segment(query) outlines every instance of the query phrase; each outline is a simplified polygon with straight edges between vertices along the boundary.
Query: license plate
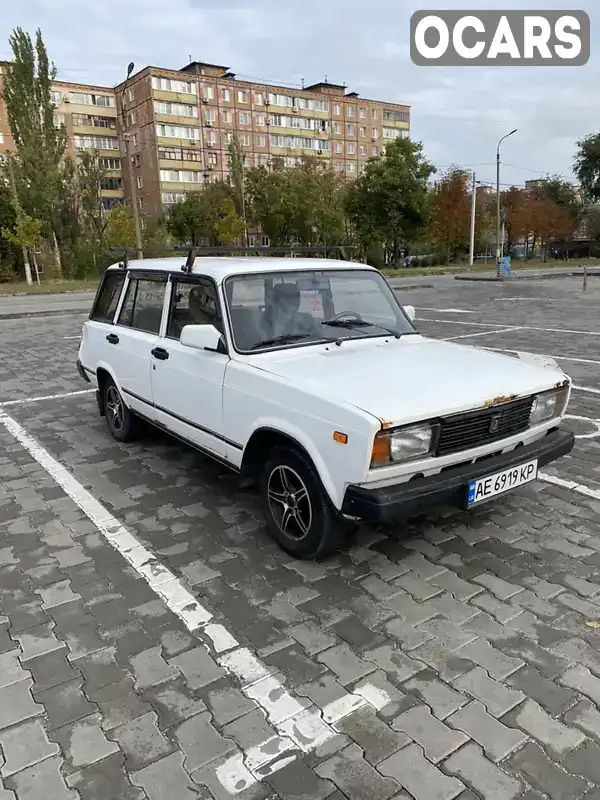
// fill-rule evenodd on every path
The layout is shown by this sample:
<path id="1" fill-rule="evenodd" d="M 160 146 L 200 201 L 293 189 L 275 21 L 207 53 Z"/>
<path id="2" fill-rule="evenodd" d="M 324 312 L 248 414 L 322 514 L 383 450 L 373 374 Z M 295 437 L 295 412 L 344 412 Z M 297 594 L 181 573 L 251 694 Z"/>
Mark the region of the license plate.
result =
<path id="1" fill-rule="evenodd" d="M 468 508 L 537 479 L 538 461 L 536 459 L 528 462 L 485 477 L 480 479 L 469 481 L 467 506 Z"/>

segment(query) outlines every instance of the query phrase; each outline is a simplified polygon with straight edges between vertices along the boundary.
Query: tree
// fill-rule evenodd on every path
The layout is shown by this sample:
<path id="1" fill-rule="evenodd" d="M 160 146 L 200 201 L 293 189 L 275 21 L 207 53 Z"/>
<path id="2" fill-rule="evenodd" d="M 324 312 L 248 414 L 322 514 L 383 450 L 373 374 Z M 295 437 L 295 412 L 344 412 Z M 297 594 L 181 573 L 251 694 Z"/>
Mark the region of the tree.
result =
<path id="1" fill-rule="evenodd" d="M 0 235 L 0 281 L 7 280 L 11 280 L 16 277 L 15 270 L 18 259 L 19 247 L 14 245 L 6 236 Z M 14 232 L 16 219 L 14 205 L 8 183 L 0 172 L 0 231 L 4 230 Z"/>
<path id="2" fill-rule="evenodd" d="M 106 213 L 102 203 L 101 182 L 106 175 L 106 171 L 100 164 L 97 152 L 82 151 L 78 160 L 76 171 L 80 208 L 84 223 L 91 227 L 98 239 L 102 244 L 107 223 Z"/>
<path id="3" fill-rule="evenodd" d="M 119 204 L 107 212 L 107 223 L 105 233 L 105 242 L 108 247 L 135 247 L 135 229 L 131 209 L 123 204 Z"/>
<path id="4" fill-rule="evenodd" d="M 596 202 L 600 201 L 600 132 L 587 136 L 577 141 L 577 145 L 578 149 L 574 159 L 574 172 L 580 182 L 585 200 L 589 202 Z"/>
<path id="5" fill-rule="evenodd" d="M 349 191 L 346 208 L 364 248 L 378 241 L 385 244 L 391 252 L 391 264 L 396 265 L 399 260 L 401 247 L 409 244 L 427 224 L 429 215 L 428 192 L 428 179 L 437 170 L 424 158 L 422 145 L 409 139 L 395 139 L 387 145 L 384 158 L 368 160 L 363 173 Z"/>
<path id="6" fill-rule="evenodd" d="M 242 220 L 245 243 L 247 244 L 246 196 L 245 183 L 245 154 L 237 134 L 233 132 L 228 147 L 228 152 L 230 175 L 230 182 L 233 189 L 233 198 L 237 214 Z"/>
<path id="7" fill-rule="evenodd" d="M 223 182 L 207 184 L 201 191 L 187 193 L 184 200 L 173 205 L 169 211 L 166 224 L 168 231 L 178 243 L 198 246 L 206 239 L 211 247 L 220 243 L 218 225 L 222 215 L 222 203 L 227 198 L 232 199 L 232 188 Z"/>
<path id="8" fill-rule="evenodd" d="M 33 218 L 24 211 L 18 199 L 13 199 L 12 203 L 15 217 L 14 228 L 3 228 L 0 232 L 3 238 L 16 247 L 23 248 L 28 251 L 35 267 L 36 276 L 39 284 L 39 275 L 35 258 L 35 249 L 40 245 L 42 238 L 41 234 L 42 226 L 40 221 Z"/>
<path id="9" fill-rule="evenodd" d="M 220 214 L 216 226 L 217 235 L 221 244 L 226 245 L 239 245 L 244 233 L 245 229 L 244 221 L 237 211 L 234 201 L 231 197 L 226 197 L 222 202 L 220 208 Z"/>
<path id="10" fill-rule="evenodd" d="M 13 53 L 11 63 L 7 64 L 3 93 L 9 123 L 17 151 L 17 156 L 14 160 L 17 187 L 21 204 L 28 214 L 40 221 L 53 246 L 58 276 L 63 272 L 57 236 L 59 226 L 58 213 L 64 175 L 64 158 L 66 146 L 66 131 L 64 125 L 57 126 L 54 119 L 55 107 L 51 98 L 51 88 L 56 75 L 55 66 L 50 64 L 40 30 L 36 31 L 35 46 L 30 36 L 18 27 L 8 39 Z"/>
<path id="11" fill-rule="evenodd" d="M 433 242 L 445 252 L 447 266 L 458 251 L 465 248 L 469 239 L 471 198 L 468 187 L 469 176 L 466 172 L 455 167 L 451 167 L 438 183 L 432 194 L 431 203 L 431 217 L 429 225 L 429 231 Z"/>

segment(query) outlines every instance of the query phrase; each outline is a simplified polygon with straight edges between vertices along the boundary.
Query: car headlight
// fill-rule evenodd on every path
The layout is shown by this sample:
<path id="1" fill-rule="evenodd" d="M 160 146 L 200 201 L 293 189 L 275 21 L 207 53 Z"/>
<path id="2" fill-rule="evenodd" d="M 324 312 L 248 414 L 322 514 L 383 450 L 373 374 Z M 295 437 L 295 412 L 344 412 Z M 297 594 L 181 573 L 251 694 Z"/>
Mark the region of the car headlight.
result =
<path id="1" fill-rule="evenodd" d="M 541 423 L 545 421 L 560 417 L 564 413 L 569 393 L 569 388 L 568 384 L 559 388 L 537 395 L 534 399 L 530 416 L 530 425 L 533 426 Z"/>
<path id="2" fill-rule="evenodd" d="M 391 463 L 405 462 L 427 455 L 432 452 L 437 436 L 438 426 L 428 423 L 416 425 L 379 432 L 374 439 L 371 463 L 372 468 Z"/>

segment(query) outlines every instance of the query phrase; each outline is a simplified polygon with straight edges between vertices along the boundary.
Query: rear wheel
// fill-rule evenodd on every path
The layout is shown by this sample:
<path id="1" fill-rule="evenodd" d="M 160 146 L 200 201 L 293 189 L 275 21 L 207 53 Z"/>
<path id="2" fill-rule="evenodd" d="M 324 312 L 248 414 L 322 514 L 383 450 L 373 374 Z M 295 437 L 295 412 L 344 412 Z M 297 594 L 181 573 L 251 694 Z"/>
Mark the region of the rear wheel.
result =
<path id="1" fill-rule="evenodd" d="M 306 456 L 289 447 L 275 447 L 269 455 L 261 476 L 261 497 L 266 523 L 270 534 L 286 552 L 300 559 L 323 559 L 337 550 L 345 538 L 346 526 L 333 507 L 322 485 L 316 470 Z"/>
<path id="2" fill-rule="evenodd" d="M 131 411 L 127 408 L 115 383 L 109 378 L 104 385 L 103 404 L 107 426 L 113 438 L 120 442 L 126 442 L 134 440 L 139 435 L 139 421 Z"/>

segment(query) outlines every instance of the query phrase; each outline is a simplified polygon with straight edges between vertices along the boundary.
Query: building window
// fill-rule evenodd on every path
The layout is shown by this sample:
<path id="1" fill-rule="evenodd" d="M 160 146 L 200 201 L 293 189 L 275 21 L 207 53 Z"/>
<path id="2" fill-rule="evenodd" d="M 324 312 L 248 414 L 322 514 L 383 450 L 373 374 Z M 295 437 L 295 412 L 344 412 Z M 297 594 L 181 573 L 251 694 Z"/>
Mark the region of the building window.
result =
<path id="1" fill-rule="evenodd" d="M 217 109 L 206 109 L 204 114 L 205 122 L 211 125 L 217 121 Z"/>
<path id="2" fill-rule="evenodd" d="M 343 150 L 341 141 L 336 141 L 334 144 L 334 151 L 336 154 L 340 154 Z"/>
<path id="3" fill-rule="evenodd" d="M 270 240 L 268 236 L 262 234 L 261 239 L 261 246 L 264 247 L 269 247 L 270 245 Z"/>
<path id="4" fill-rule="evenodd" d="M 138 135 L 139 134 L 135 133 L 133 134 L 132 135 L 132 142 L 135 148 L 136 147 L 138 146 Z"/>
<path id="5" fill-rule="evenodd" d="M 134 93 L 133 88 L 128 88 L 127 93 L 127 98 L 128 102 L 133 102 L 134 98 Z"/>
<path id="6" fill-rule="evenodd" d="M 355 115 L 355 108 L 353 105 L 349 105 L 348 107 L 347 105 L 347 116 L 352 117 L 356 116 Z"/>
<path id="7" fill-rule="evenodd" d="M 256 124 L 260 126 L 264 126 L 266 122 L 266 118 L 265 114 L 258 114 L 256 117 Z"/>
<path id="8" fill-rule="evenodd" d="M 377 128 L 373 128 L 372 131 L 372 137 L 373 139 L 377 139 L 378 137 L 378 130 Z"/>
<path id="9" fill-rule="evenodd" d="M 162 101 L 155 101 L 154 103 L 155 113 L 174 116 L 183 116 L 193 118 L 198 118 L 198 110 L 195 105 L 179 103 L 174 103 Z"/>
<path id="10" fill-rule="evenodd" d="M 54 105 L 59 105 L 62 101 L 62 96 L 60 92 L 60 91 L 53 90 L 50 94 L 51 94 L 51 100 Z"/>
<path id="11" fill-rule="evenodd" d="M 353 124 L 348 124 L 347 127 L 347 135 L 350 136 L 354 136 L 355 134 L 355 125 Z"/>
<path id="12" fill-rule="evenodd" d="M 362 156 L 366 156 L 367 152 L 367 150 L 366 145 L 361 144 L 359 147 L 359 154 Z"/>
<path id="13" fill-rule="evenodd" d="M 203 84 L 202 91 L 203 97 L 207 100 L 214 100 L 214 87 L 211 85 Z"/>
<path id="14" fill-rule="evenodd" d="M 116 150 L 120 149 L 116 138 L 105 137 L 89 135 L 90 136 L 74 135 L 74 143 L 76 148 L 85 149 L 93 149 Z"/>
<path id="15" fill-rule="evenodd" d="M 55 113 L 53 116 L 53 120 L 55 127 L 59 127 L 66 124 L 66 118 L 65 114 L 61 113 Z"/>
<path id="16" fill-rule="evenodd" d="M 200 183 L 202 178 L 201 172 L 192 170 L 172 170 L 160 169 L 160 180 L 164 182 L 187 183 Z"/>
<path id="17" fill-rule="evenodd" d="M 341 108 L 340 104 L 335 104 L 334 107 L 334 114 L 339 116 L 341 113 Z"/>
<path id="18" fill-rule="evenodd" d="M 377 113 L 377 109 L 373 108 L 372 111 L 372 118 L 373 120 L 377 119 L 378 115 Z"/>
<path id="19" fill-rule="evenodd" d="M 200 138 L 199 129 L 195 127 L 164 124 L 156 124 L 156 135 L 160 137 L 185 139 L 192 140 L 197 140 Z"/>
<path id="20" fill-rule="evenodd" d="M 214 131 L 210 130 L 212 131 L 208 131 L 207 138 L 206 140 L 208 145 L 213 147 L 217 145 L 219 140 L 218 138 L 218 134 Z"/>
<path id="21" fill-rule="evenodd" d="M 359 107 L 359 117 L 362 119 L 366 118 L 366 109 L 361 107 L 360 109 Z"/>
<path id="22" fill-rule="evenodd" d="M 334 134 L 342 134 L 342 124 L 339 122 L 334 122 L 333 124 Z"/>
<path id="23" fill-rule="evenodd" d="M 264 95 L 261 93 L 255 93 L 254 99 L 256 105 L 263 105 L 264 103 Z"/>
<path id="24" fill-rule="evenodd" d="M 260 166 L 267 166 L 268 162 L 268 156 L 264 154 L 259 154 L 257 157 L 257 165 Z"/>
<path id="25" fill-rule="evenodd" d="M 359 135 L 362 137 L 366 136 L 366 127 L 362 126 L 360 126 L 359 131 Z"/>
<path id="26" fill-rule="evenodd" d="M 377 148 L 378 147 L 374 146 L 372 148 L 372 156 L 377 156 Z"/>
<path id="27" fill-rule="evenodd" d="M 101 190 L 111 191 L 122 190 L 122 179 L 119 177 L 103 177 L 100 182 L 100 186 Z"/>
<path id="28" fill-rule="evenodd" d="M 3 144 L 4 142 L 4 133 L 0 131 L 0 144 Z"/>
<path id="29" fill-rule="evenodd" d="M 240 124 L 244 125 L 248 125 L 250 122 L 250 116 L 248 112 L 240 112 L 239 115 L 239 120 Z"/>
<path id="30" fill-rule="evenodd" d="M 230 100 L 230 92 L 229 88 L 222 87 L 221 90 L 221 97 L 222 101 L 227 102 L 231 101 Z"/>
<path id="31" fill-rule="evenodd" d="M 71 101 L 76 104 L 91 105 L 102 107 L 115 107 L 115 100 L 114 96 L 76 92 L 71 92 Z"/>
<path id="32" fill-rule="evenodd" d="M 243 133 L 239 134 L 240 143 L 244 146 L 250 146 L 251 142 L 251 138 L 249 133 Z"/>
<path id="33" fill-rule="evenodd" d="M 256 138 L 256 145 L 259 147 L 265 147 L 266 145 L 266 136 L 264 135 L 257 135 Z"/>
<path id="34" fill-rule="evenodd" d="M 120 159 L 116 158 L 106 157 L 99 157 L 98 162 L 99 166 L 108 171 L 115 171 L 121 169 L 121 163 Z"/>
<path id="35" fill-rule="evenodd" d="M 356 166 L 354 162 L 350 162 L 346 165 L 346 169 L 348 173 L 355 173 L 356 169 Z"/>
<path id="36" fill-rule="evenodd" d="M 233 123 L 233 112 L 232 112 L 228 110 L 224 110 L 226 111 L 222 111 L 223 121 L 224 123 L 231 124 Z"/>
<path id="37" fill-rule="evenodd" d="M 383 120 L 389 122 L 410 122 L 410 111 L 399 111 L 383 110 Z"/>
<path id="38" fill-rule="evenodd" d="M 72 116 L 73 126 L 96 127 L 110 129 L 116 129 L 116 120 L 112 117 L 104 117 L 82 114 L 73 114 Z M 62 116 L 64 122 L 64 115 L 56 115 L 58 116 Z"/>
<path id="39" fill-rule="evenodd" d="M 185 192 L 161 192 L 161 200 L 164 205 L 172 205 L 185 199 Z"/>
<path id="40" fill-rule="evenodd" d="M 137 187 L 138 189 L 142 189 L 143 187 L 143 177 L 138 175 L 136 179 Z"/>
<path id="41" fill-rule="evenodd" d="M 237 96 L 238 98 L 238 102 L 241 103 L 247 103 L 248 101 L 248 91 L 244 90 L 238 90 Z"/>
<path id="42" fill-rule="evenodd" d="M 156 90 L 169 91 L 184 94 L 196 94 L 196 84 L 193 82 L 189 82 L 154 76 L 152 78 L 152 88 Z"/>
<path id="43" fill-rule="evenodd" d="M 347 151 L 348 155 L 355 155 L 356 153 L 356 146 L 354 142 L 348 142 L 347 145 Z"/>

